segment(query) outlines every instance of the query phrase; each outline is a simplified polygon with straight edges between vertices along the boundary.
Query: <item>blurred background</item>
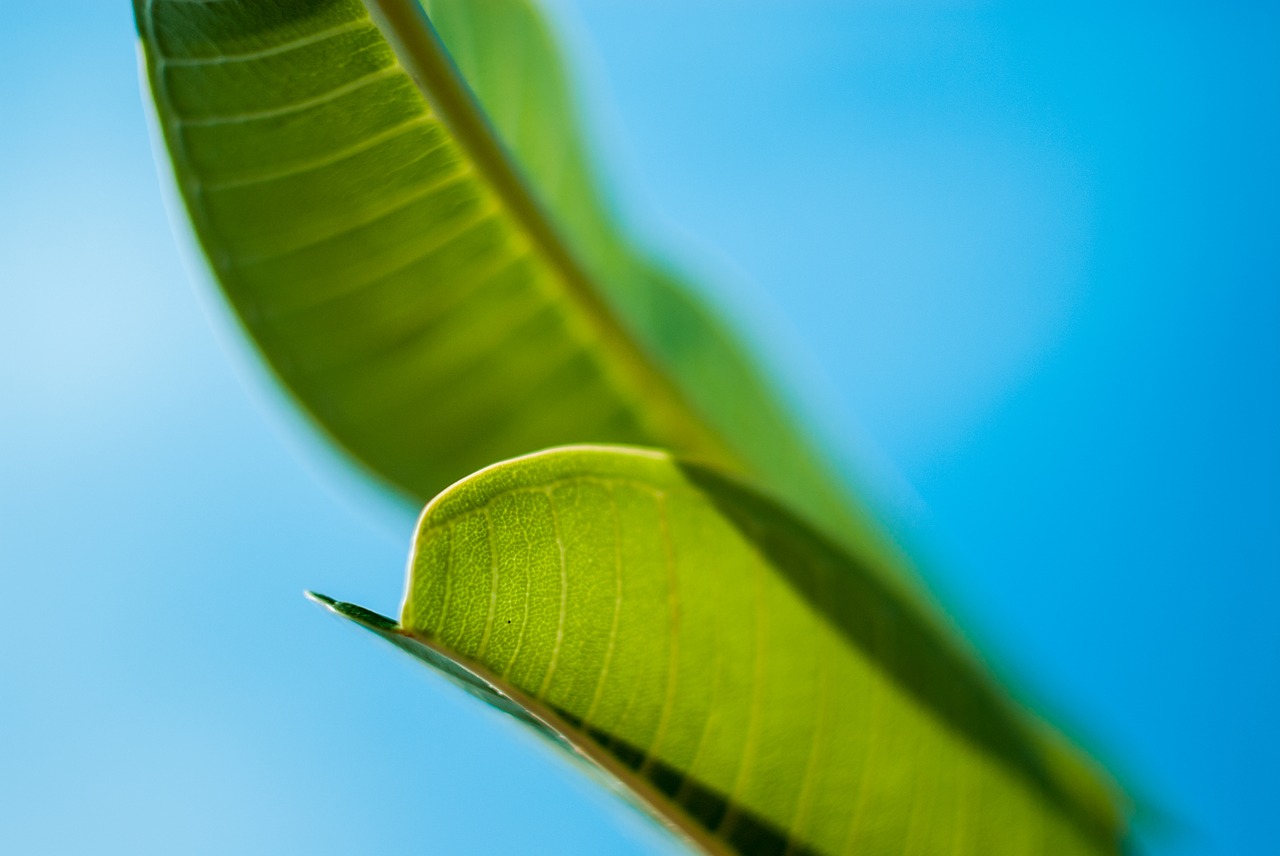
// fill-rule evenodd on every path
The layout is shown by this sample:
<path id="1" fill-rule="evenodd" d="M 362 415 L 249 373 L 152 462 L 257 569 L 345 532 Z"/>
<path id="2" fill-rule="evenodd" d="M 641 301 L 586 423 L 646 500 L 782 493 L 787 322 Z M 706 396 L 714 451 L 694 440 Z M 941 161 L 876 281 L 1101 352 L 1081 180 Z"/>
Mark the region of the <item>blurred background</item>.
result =
<path id="1" fill-rule="evenodd" d="M 1279 853 L 1280 648 L 1280 13 L 1265 3 L 923 0 L 557 0 L 609 164 L 643 228 L 691 259 L 804 400 L 827 443 L 878 492 L 898 534 L 925 557 L 933 584 L 1010 677 L 1173 822 L 1173 833 L 1146 836 L 1144 854 Z M 173 236 L 149 140 L 127 1 L 0 2 L 0 592 L 0 840 L 6 853 L 666 853 L 670 843 L 510 723 L 302 600 L 305 587 L 394 612 L 412 518 L 354 484 L 280 399 Z"/>

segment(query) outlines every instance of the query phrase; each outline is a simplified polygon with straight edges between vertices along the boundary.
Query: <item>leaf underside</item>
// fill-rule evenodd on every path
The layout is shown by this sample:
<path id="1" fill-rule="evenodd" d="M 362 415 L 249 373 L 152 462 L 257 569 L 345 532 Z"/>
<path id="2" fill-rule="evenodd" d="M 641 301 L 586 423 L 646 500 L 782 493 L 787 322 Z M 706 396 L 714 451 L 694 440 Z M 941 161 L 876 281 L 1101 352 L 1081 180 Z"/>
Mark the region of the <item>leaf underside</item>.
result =
<path id="1" fill-rule="evenodd" d="M 555 45 L 529 0 L 428 0 L 429 20 L 416 0 L 222 0 L 134 0 L 151 89 L 182 197 L 210 265 L 242 323 L 277 376 L 324 431 L 373 473 L 419 503 L 486 464 L 557 444 L 603 442 L 659 446 L 736 471 L 758 482 L 842 538 L 876 541 L 867 518 L 823 467 L 742 348 L 669 268 L 641 253 L 624 238 L 590 168 Z"/>
<path id="2" fill-rule="evenodd" d="M 708 469 L 645 450 L 580 447 L 542 453 L 486 469 L 436 498 L 424 515 L 417 534 L 400 624 L 382 618 L 373 628 L 439 668 L 443 659 L 477 679 L 468 688 L 552 738 L 622 780 L 652 810 L 711 852 L 861 854 L 1116 853 L 1121 832 L 1114 796 L 1105 780 L 1050 731 L 1004 699 L 979 666 L 877 575 L 771 501 Z"/>

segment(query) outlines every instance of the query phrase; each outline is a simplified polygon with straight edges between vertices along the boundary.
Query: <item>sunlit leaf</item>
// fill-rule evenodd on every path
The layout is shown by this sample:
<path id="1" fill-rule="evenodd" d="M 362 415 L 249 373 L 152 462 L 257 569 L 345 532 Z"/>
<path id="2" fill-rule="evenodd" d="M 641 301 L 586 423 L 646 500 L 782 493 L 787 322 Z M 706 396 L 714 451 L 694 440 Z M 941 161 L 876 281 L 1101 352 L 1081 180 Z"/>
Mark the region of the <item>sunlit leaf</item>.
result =
<path id="1" fill-rule="evenodd" d="M 650 810 L 711 852 L 862 854 L 1092 854 L 1117 852 L 1122 825 L 1111 785 L 1055 734 L 1007 701 L 969 653 L 864 565 L 771 501 L 701 466 L 681 463 L 667 454 L 637 449 L 578 447 L 546 452 L 490 467 L 444 492 L 426 509 L 417 532 L 400 624 L 326 599 L 329 606 L 375 630 L 627 785 Z"/>

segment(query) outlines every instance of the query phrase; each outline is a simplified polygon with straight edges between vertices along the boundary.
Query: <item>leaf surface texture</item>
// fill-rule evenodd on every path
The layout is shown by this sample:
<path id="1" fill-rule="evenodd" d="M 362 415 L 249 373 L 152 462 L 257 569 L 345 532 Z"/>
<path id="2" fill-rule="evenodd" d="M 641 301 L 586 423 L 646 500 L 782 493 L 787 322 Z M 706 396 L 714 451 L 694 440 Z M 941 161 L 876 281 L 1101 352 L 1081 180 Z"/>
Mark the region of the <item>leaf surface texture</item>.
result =
<path id="1" fill-rule="evenodd" d="M 424 648 L 478 678 L 500 705 L 621 779 L 653 810 L 712 852 L 862 854 L 1091 854 L 1116 852 L 1121 827 L 1111 786 L 1055 734 L 1007 701 L 974 660 L 859 561 L 766 498 L 699 465 L 683 464 L 663 453 L 618 448 L 571 448 L 534 455 L 486 469 L 442 494 L 426 509 L 417 534 L 400 625 L 388 621 L 379 629 L 409 649 Z"/>

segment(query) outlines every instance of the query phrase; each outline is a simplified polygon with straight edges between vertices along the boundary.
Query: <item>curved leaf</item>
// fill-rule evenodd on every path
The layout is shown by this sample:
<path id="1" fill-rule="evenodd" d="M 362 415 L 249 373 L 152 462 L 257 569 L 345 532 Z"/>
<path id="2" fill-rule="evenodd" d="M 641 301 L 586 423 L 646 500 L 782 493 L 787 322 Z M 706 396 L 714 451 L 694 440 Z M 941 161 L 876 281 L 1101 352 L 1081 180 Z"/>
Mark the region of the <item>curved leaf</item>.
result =
<path id="1" fill-rule="evenodd" d="M 333 438 L 375 473 L 420 502 L 490 461 L 568 442 L 618 442 L 668 447 L 752 477 L 843 538 L 874 541 L 865 519 L 821 466 L 731 335 L 667 270 L 639 253 L 621 237 L 588 169 L 564 75 L 545 24 L 527 0 L 430 0 L 427 5 L 467 74 L 464 79 L 417 0 L 217 0 L 134 0 L 152 90 L 183 198 L 210 263 L 239 317 L 280 379 Z M 495 120 L 481 111 L 468 78 Z"/>
<path id="2" fill-rule="evenodd" d="M 862 854 L 1092 854 L 1117 852 L 1122 825 L 1112 787 L 1058 737 L 1007 701 L 968 653 L 864 565 L 770 501 L 712 471 L 647 450 L 579 447 L 537 454 L 488 468 L 439 495 L 424 512 L 415 541 L 401 624 L 333 604 L 618 778 L 651 810 L 711 852 Z"/>
<path id="3" fill-rule="evenodd" d="M 430 18 L 465 78 L 542 203 L 571 240 L 605 296 L 647 349 L 691 396 L 700 413 L 727 439 L 755 476 L 777 494 L 849 540 L 858 539 L 865 548 L 878 543 L 866 521 L 824 466 L 735 335 L 696 297 L 697 291 L 672 267 L 636 247 L 618 223 L 619 218 L 602 191 L 580 129 L 569 79 L 549 28 L 530 0 L 423 0 Z"/>

